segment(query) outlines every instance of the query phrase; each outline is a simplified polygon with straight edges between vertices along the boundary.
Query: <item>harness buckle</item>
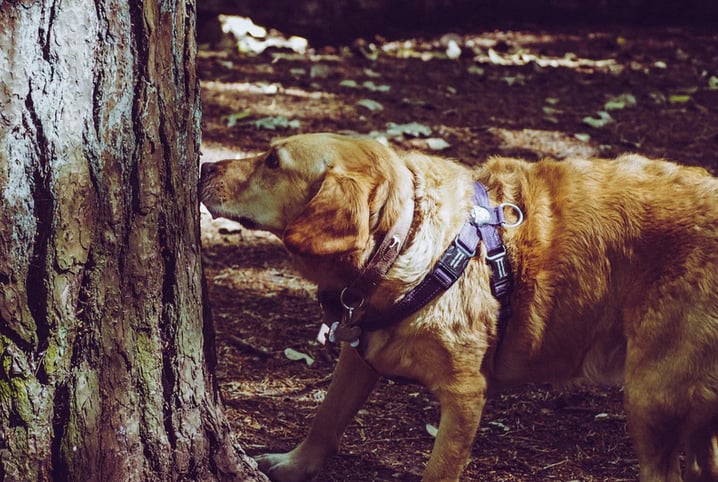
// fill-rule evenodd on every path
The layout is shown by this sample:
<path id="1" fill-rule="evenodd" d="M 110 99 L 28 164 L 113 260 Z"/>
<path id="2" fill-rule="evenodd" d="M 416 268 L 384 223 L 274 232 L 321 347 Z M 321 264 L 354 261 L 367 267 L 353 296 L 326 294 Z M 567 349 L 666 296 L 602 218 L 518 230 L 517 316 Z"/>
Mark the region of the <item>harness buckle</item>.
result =
<path id="1" fill-rule="evenodd" d="M 501 245 L 500 249 L 492 254 L 487 253 L 485 258 L 492 268 L 495 275 L 497 279 L 502 279 L 506 278 L 510 276 L 510 270 L 506 258 L 507 253 L 505 247 Z"/>
<path id="2" fill-rule="evenodd" d="M 434 268 L 433 275 L 443 288 L 446 289 L 452 285 L 461 275 L 471 259 L 475 254 L 475 250 L 471 250 L 461 243 L 460 239 L 457 237 L 438 262 Z"/>
<path id="3" fill-rule="evenodd" d="M 487 253 L 485 258 L 492 270 L 492 275 L 490 285 L 492 293 L 497 299 L 509 293 L 512 285 L 512 275 L 505 247 L 502 245 L 500 248 L 491 254 Z"/>

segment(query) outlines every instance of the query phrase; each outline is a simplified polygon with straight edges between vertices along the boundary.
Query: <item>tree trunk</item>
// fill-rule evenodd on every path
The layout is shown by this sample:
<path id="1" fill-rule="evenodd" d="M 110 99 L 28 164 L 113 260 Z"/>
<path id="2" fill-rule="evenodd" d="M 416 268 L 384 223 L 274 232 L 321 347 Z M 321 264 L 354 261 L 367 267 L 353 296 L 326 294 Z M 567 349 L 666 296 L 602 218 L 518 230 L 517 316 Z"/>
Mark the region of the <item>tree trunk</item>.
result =
<path id="1" fill-rule="evenodd" d="M 195 4 L 191 1 L 54 1 L 0 0 L 0 320 L 0 480 L 162 481 L 167 480 L 262 480 L 234 440 L 222 411 L 215 380 L 213 335 L 202 277 L 196 185 L 200 132 L 199 86 L 195 70 Z"/>

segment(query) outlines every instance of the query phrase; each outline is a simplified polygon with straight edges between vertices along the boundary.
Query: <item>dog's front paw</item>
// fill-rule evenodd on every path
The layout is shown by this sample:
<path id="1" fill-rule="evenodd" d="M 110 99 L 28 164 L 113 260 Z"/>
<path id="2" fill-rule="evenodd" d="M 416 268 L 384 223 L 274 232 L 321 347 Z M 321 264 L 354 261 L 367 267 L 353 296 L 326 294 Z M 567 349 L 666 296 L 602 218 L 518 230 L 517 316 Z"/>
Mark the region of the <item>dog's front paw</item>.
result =
<path id="1" fill-rule="evenodd" d="M 290 452 L 279 454 L 265 454 L 254 457 L 261 471 L 265 473 L 274 482 L 302 482 L 313 479 L 320 467 L 306 462 L 297 457 L 296 449 Z"/>

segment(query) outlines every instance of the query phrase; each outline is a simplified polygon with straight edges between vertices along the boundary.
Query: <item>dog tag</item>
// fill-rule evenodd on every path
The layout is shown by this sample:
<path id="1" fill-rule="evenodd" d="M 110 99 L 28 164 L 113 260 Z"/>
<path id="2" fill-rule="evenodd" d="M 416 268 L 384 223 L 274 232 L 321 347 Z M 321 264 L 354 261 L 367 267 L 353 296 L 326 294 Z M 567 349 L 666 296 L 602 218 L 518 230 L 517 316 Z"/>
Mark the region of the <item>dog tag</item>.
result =
<path id="1" fill-rule="evenodd" d="M 348 342 L 351 347 L 356 348 L 359 344 L 359 337 L 361 333 L 361 329 L 357 326 L 347 326 L 338 322 L 334 322 L 329 331 L 328 338 L 330 342 L 335 343 L 339 341 L 343 341 Z"/>
<path id="2" fill-rule="evenodd" d="M 331 329 L 327 324 L 323 323 L 322 324 L 318 333 L 316 339 L 320 344 L 325 345 L 327 340 L 327 335 L 331 333 Z"/>

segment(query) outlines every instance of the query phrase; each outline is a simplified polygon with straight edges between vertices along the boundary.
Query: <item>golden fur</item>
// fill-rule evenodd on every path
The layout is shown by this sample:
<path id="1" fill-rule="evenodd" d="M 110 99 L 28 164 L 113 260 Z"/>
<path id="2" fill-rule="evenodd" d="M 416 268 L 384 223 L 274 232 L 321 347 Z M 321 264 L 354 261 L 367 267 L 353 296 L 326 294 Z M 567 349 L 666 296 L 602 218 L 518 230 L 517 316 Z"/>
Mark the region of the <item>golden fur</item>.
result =
<path id="1" fill-rule="evenodd" d="M 518 228 L 501 230 L 515 274 L 512 313 L 503 341 L 497 346 L 497 303 L 489 289 L 490 270 L 479 252 L 455 285 L 416 314 L 385 329 L 364 334 L 359 350 L 343 347 L 328 394 L 306 439 L 290 453 L 262 455 L 258 462 L 274 481 L 299 481 L 316 475 L 327 457 L 336 452 L 342 432 L 371 391 L 379 374 L 420 381 L 441 401 L 440 429 L 422 479 L 428 481 L 457 481 L 469 454 L 488 390 L 529 381 L 558 381 L 576 379 L 625 384 L 625 408 L 643 481 L 682 481 L 679 452 L 686 449 L 686 480 L 718 481 L 718 181 L 703 170 L 628 154 L 615 160 L 524 161 L 497 157 L 474 169 L 444 159 L 415 153 L 399 153 L 376 142 L 323 134 L 295 136 L 275 143 L 269 151 L 255 158 L 247 174 L 242 161 L 223 161 L 203 169 L 201 198 L 213 214 L 239 220 L 282 237 L 302 273 L 322 289 L 339 289 L 351 283 L 411 196 L 415 202 L 414 220 L 406 246 L 368 302 L 380 311 L 416 286 L 432 268 L 468 218 L 474 179 L 485 184 L 494 203 L 511 202 L 521 207 L 526 219 Z"/>

